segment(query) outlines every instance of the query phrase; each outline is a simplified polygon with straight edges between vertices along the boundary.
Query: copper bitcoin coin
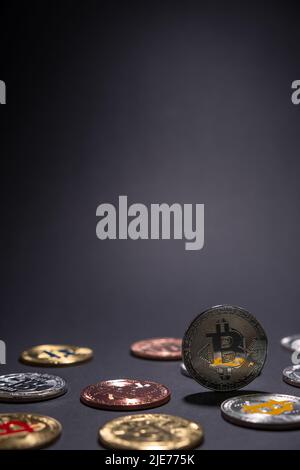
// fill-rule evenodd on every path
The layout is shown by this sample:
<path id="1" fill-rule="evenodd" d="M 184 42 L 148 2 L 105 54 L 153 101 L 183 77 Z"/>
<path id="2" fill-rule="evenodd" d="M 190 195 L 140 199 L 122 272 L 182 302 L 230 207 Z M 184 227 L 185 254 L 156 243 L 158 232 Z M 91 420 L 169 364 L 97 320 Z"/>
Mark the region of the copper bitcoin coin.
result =
<path id="1" fill-rule="evenodd" d="M 156 407 L 164 404 L 169 401 L 171 393 L 167 387 L 161 384 L 154 382 L 141 380 L 123 379 L 103 381 L 86 387 L 81 393 L 81 401 L 86 405 L 97 408 L 115 410 L 138 410 Z"/>
<path id="2" fill-rule="evenodd" d="M 182 345 L 182 340 L 178 338 L 153 338 L 149 339 L 143 340 L 133 343 L 131 347 L 131 353 L 136 356 L 147 359 L 164 360 L 180 360 L 182 355 L 181 353 Z"/>

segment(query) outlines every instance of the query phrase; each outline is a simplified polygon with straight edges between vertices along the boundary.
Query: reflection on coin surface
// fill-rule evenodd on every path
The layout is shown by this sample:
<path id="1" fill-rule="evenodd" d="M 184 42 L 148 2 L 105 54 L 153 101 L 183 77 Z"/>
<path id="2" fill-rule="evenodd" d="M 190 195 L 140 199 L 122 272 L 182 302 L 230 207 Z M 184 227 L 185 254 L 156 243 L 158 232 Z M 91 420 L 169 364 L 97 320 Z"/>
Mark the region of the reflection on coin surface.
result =
<path id="1" fill-rule="evenodd" d="M 299 335 L 294 335 L 282 338 L 281 341 L 281 345 L 287 349 L 291 351 L 300 351 L 300 335 L 298 334 Z"/>
<path id="2" fill-rule="evenodd" d="M 182 340 L 178 338 L 153 338 L 149 339 L 143 340 L 133 343 L 131 347 L 131 351 L 133 355 L 143 358 L 147 359 L 166 360 L 177 360 L 181 359 L 182 354 L 181 350 L 182 346 Z"/>
<path id="3" fill-rule="evenodd" d="M 244 395 L 235 397 L 227 400 L 222 403 L 221 408 L 222 416 L 227 420 L 235 424 L 248 427 L 267 429 L 291 429 L 300 427 L 300 398 L 294 396 L 278 394 L 254 394 L 250 395 Z"/>
<path id="4" fill-rule="evenodd" d="M 225 305 L 220 305 L 207 310 L 195 318 L 189 327 L 183 339 L 183 360 L 189 374 L 198 382 L 206 388 L 222 391 L 228 391 L 237 389 L 245 386 L 258 376 L 265 362 L 267 349 L 267 340 L 264 330 L 255 318 L 248 312 L 240 307 Z"/>
<path id="5" fill-rule="evenodd" d="M 181 373 L 187 377 L 191 378 L 191 377 L 188 372 L 186 368 L 184 363 L 181 363 L 181 368 L 180 366 L 181 372 Z"/>
<path id="6" fill-rule="evenodd" d="M 121 379 L 104 381 L 86 387 L 81 393 L 81 401 L 87 405 L 98 408 L 116 410 L 129 410 L 150 408 L 159 406 L 169 401 L 171 393 L 168 388 L 163 385 L 153 382 L 141 380 Z"/>
<path id="7" fill-rule="evenodd" d="M 69 345 L 48 345 L 39 345 L 31 348 L 25 351 L 21 355 L 21 361 L 27 364 L 45 366 L 61 366 L 72 365 L 77 363 L 84 362 L 92 358 L 93 352 L 90 348 L 73 346 Z"/>
<path id="8" fill-rule="evenodd" d="M 19 402 L 25 402 L 45 400 L 59 396 L 65 393 L 67 390 L 66 382 L 61 378 L 53 375 L 36 373 L 17 373 L 0 376 L 0 401 Z"/>
<path id="9" fill-rule="evenodd" d="M 62 428 L 60 423 L 53 418 L 36 414 L 20 413 L 2 413 L 0 416 L 0 449 L 12 450 L 19 449 L 29 449 L 45 447 L 58 438 L 61 433 Z"/>
<path id="10" fill-rule="evenodd" d="M 105 446 L 113 449 L 134 450 L 164 450 L 191 449 L 197 447 L 203 441 L 203 430 L 200 425 L 192 421 L 175 416 L 163 414 L 138 414 L 127 416 L 114 419 L 105 424 L 99 431 L 100 442 Z"/>
<path id="11" fill-rule="evenodd" d="M 284 369 L 283 372 L 283 380 L 287 383 L 296 387 L 300 387 L 300 365 L 293 365 L 295 366 L 290 366 Z"/>

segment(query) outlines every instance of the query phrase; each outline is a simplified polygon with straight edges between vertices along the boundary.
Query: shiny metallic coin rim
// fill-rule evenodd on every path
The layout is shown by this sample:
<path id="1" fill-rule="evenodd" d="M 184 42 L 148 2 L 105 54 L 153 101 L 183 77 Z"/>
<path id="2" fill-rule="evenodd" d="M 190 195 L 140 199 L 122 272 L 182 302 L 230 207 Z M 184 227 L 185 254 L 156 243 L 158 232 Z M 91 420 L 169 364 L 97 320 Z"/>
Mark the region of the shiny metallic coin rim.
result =
<path id="1" fill-rule="evenodd" d="M 280 342 L 282 346 L 283 347 L 288 350 L 293 352 L 296 351 L 300 351 L 300 348 L 298 349 L 293 348 L 291 345 L 294 341 L 299 340 L 300 342 L 300 334 L 296 334 L 296 335 L 287 336 L 281 339 Z"/>
<path id="2" fill-rule="evenodd" d="M 50 374 L 39 373 L 23 372 L 17 373 L 7 374 L 0 376 L 0 379 L 4 377 L 9 377 L 17 375 L 36 376 L 42 376 L 45 378 L 53 380 L 61 384 L 56 387 L 42 392 L 36 391 L 24 392 L 7 392 L 0 390 L 0 402 L 25 403 L 33 402 L 37 402 L 59 397 L 63 395 L 67 392 L 67 386 L 66 381 L 62 378 L 58 376 Z"/>
<path id="3" fill-rule="evenodd" d="M 44 423 L 46 422 L 47 426 L 51 428 L 46 431 L 31 433 L 31 438 L 35 436 L 35 443 L 33 444 L 27 443 L 26 439 L 18 440 L 17 436 L 12 436 L 8 438 L 2 440 L 0 435 L 0 450 L 6 450 L 39 449 L 47 447 L 54 443 L 60 436 L 62 432 L 62 426 L 60 422 L 54 418 L 36 413 L 16 412 L 14 413 L 0 413 L 0 418 L 6 416 L 22 420 L 26 416 L 28 420 L 31 417 Z M 16 443 L 19 445 L 14 445 Z"/>
<path id="4" fill-rule="evenodd" d="M 141 344 L 145 344 L 157 341 L 174 342 L 179 342 L 179 340 L 182 345 L 182 339 L 178 338 L 168 337 L 158 337 L 154 338 L 149 338 L 141 340 L 135 342 L 131 345 L 130 350 L 131 354 L 138 358 L 154 360 L 163 361 L 174 361 L 179 360 L 183 357 L 181 351 L 175 353 L 171 353 L 167 350 L 165 354 L 161 353 L 154 353 L 148 352 L 144 350 L 140 350 L 139 347 Z"/>
<path id="5" fill-rule="evenodd" d="M 184 363 L 182 362 L 180 366 L 181 374 L 185 376 L 185 377 L 192 378 L 188 372 Z"/>
<path id="6" fill-rule="evenodd" d="M 285 368 L 283 371 L 283 373 L 282 377 L 284 382 L 295 387 L 300 387 L 300 375 L 299 373 L 299 378 L 294 378 L 293 373 L 296 369 L 300 371 L 300 365 L 293 365 L 295 366 L 290 366 Z"/>
<path id="7" fill-rule="evenodd" d="M 211 390 L 220 391 L 233 391 L 244 387 L 250 383 L 259 376 L 265 364 L 267 357 L 267 352 L 268 342 L 266 334 L 262 326 L 254 316 L 244 308 L 233 305 L 225 304 L 223 305 L 216 305 L 205 310 L 196 316 L 192 321 L 186 331 L 183 338 L 182 353 L 183 361 L 190 376 L 196 381 L 204 387 Z M 189 345 L 195 325 L 201 316 L 220 310 L 220 309 L 227 310 L 236 310 L 238 315 L 260 329 L 260 334 L 264 337 L 265 345 L 265 350 L 261 365 L 256 371 L 254 369 L 252 374 L 247 377 L 247 380 L 243 380 L 231 385 L 233 386 L 224 385 L 221 383 L 217 386 L 208 381 L 205 377 L 195 373 L 193 365 L 192 366 L 189 350 Z"/>
<path id="8" fill-rule="evenodd" d="M 124 411 L 149 409 L 154 408 L 161 406 L 165 404 L 170 400 L 171 396 L 171 392 L 169 388 L 164 385 L 157 382 L 146 380 L 131 379 L 125 378 L 120 379 L 115 379 L 107 380 L 91 384 L 86 387 L 82 390 L 80 395 L 80 399 L 82 403 L 93 408 L 109 410 L 113 410 Z M 93 400 L 86 397 L 86 395 L 89 391 L 91 387 L 102 384 L 106 384 L 110 382 L 118 381 L 122 381 L 122 380 L 126 381 L 135 382 L 144 382 L 159 386 L 160 388 L 164 388 L 167 392 L 167 395 L 164 397 L 151 402 L 146 402 L 139 404 L 134 405 L 132 404 L 128 405 L 124 404 L 125 405 L 117 404 L 117 405 L 97 402 Z"/>
<path id="9" fill-rule="evenodd" d="M 23 363 L 27 365 L 32 365 L 36 366 L 37 365 L 43 367 L 65 367 L 72 366 L 83 363 L 87 362 L 93 358 L 93 349 L 83 346 L 79 346 L 63 344 L 40 344 L 42 345 L 37 345 L 25 350 L 21 353 L 20 360 Z M 45 349 L 50 347 L 61 348 L 78 349 L 82 349 L 86 350 L 85 357 L 81 358 L 82 359 L 77 358 L 69 362 L 60 362 L 54 359 L 50 362 L 31 356 L 31 352 L 39 348 Z"/>
<path id="10" fill-rule="evenodd" d="M 257 429 L 268 430 L 277 430 L 300 429 L 300 415 L 298 416 L 298 420 L 288 421 L 290 422 L 285 421 L 273 423 L 271 422 L 255 422 L 248 419 L 244 419 L 240 416 L 244 416 L 246 418 L 246 415 L 241 415 L 236 416 L 236 413 L 232 412 L 230 408 L 228 408 L 228 404 L 233 401 L 237 399 L 250 399 L 254 397 L 265 396 L 276 396 L 284 399 L 285 400 L 293 400 L 298 399 L 300 404 L 300 397 L 290 395 L 274 393 L 255 393 L 247 395 L 242 395 L 230 398 L 224 401 L 221 405 L 221 414 L 223 418 L 227 421 L 231 423 L 239 426 Z"/>
<path id="11" fill-rule="evenodd" d="M 98 434 L 100 442 L 105 448 L 119 450 L 178 450 L 193 449 L 201 445 L 204 439 L 204 431 L 202 426 L 197 422 L 184 418 L 173 415 L 162 413 L 145 413 L 141 414 L 129 415 L 116 418 L 109 421 L 99 428 Z M 190 424 L 196 425 L 199 432 L 199 438 L 193 440 L 188 444 L 174 447 L 174 445 L 163 445 L 155 447 L 152 444 L 151 448 L 146 442 L 145 445 L 138 445 L 133 441 L 126 441 L 126 445 L 123 441 L 118 442 L 112 434 L 111 429 L 115 423 L 129 421 L 133 418 L 138 417 L 145 417 L 145 419 L 154 419 L 161 416 L 163 416 L 177 420 L 183 421 Z"/>

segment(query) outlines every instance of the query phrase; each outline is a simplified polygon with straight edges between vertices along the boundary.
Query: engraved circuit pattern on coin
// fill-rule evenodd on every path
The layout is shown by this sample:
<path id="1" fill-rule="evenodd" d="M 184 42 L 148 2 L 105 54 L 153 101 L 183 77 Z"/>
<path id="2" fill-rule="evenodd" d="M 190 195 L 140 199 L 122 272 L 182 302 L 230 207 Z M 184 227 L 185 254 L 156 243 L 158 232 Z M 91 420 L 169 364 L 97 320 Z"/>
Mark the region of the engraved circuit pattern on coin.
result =
<path id="1" fill-rule="evenodd" d="M 21 361 L 27 364 L 43 366 L 66 366 L 88 361 L 93 357 L 93 352 L 90 348 L 67 345 L 60 345 L 47 344 L 35 346 L 25 351 L 21 355 Z"/>
<path id="2" fill-rule="evenodd" d="M 133 450 L 164 450 L 191 449 L 200 445 L 203 439 L 203 429 L 199 424 L 180 417 L 164 414 L 138 414 L 117 418 L 108 422 L 99 431 L 100 442 L 106 447 L 114 449 Z"/>
<path id="3" fill-rule="evenodd" d="M 48 374 L 32 373 L 14 373 L 0 376 L 0 401 L 15 402 L 22 402 L 41 401 L 60 396 L 66 392 L 67 390 L 66 382 L 60 377 Z"/>
<path id="4" fill-rule="evenodd" d="M 265 362 L 267 350 L 267 340 L 264 330 L 258 322 L 250 313 L 243 309 L 235 306 L 222 305 L 210 308 L 195 318 L 189 327 L 183 339 L 183 360 L 189 374 L 202 385 L 207 388 L 222 391 L 234 390 L 245 386 L 260 374 Z"/>
<path id="5" fill-rule="evenodd" d="M 131 353 L 136 356 L 142 358 L 146 359 L 163 360 L 177 360 L 181 359 L 182 353 L 182 339 L 176 338 L 152 338 L 139 341 L 132 344 L 131 349 Z"/>
<path id="6" fill-rule="evenodd" d="M 97 408 L 117 410 L 129 410 L 150 408 L 159 406 L 169 401 L 171 393 L 167 387 L 161 384 L 155 382 L 140 380 L 122 379 L 103 381 L 86 387 L 81 393 L 81 401 L 85 404 Z"/>
<path id="7" fill-rule="evenodd" d="M 2 413 L 0 416 L 0 449 L 12 450 L 25 449 L 31 449 L 44 447 L 55 441 L 61 433 L 62 429 L 61 424 L 53 418 L 36 414 L 26 413 Z"/>
<path id="8" fill-rule="evenodd" d="M 234 397 L 227 400 L 222 403 L 221 408 L 222 416 L 227 420 L 234 424 L 253 428 L 278 430 L 287 429 L 300 428 L 300 398 L 294 396 L 278 394 L 253 394 Z"/>
<path id="9" fill-rule="evenodd" d="M 300 351 L 300 334 L 295 334 L 297 335 L 288 336 L 281 339 L 281 345 L 285 348 L 291 351 Z"/>
<path id="10" fill-rule="evenodd" d="M 290 385 L 297 387 L 300 387 L 300 365 L 293 365 L 295 366 L 290 366 L 284 369 L 283 372 L 283 380 Z"/>

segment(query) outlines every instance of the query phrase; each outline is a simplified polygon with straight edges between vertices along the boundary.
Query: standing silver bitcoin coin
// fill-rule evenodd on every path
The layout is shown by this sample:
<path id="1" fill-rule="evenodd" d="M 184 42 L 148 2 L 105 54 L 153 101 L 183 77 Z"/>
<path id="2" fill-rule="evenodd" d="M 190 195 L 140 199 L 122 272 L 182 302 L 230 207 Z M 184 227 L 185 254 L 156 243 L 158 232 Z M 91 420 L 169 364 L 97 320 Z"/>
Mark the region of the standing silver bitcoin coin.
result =
<path id="1" fill-rule="evenodd" d="M 222 403 L 221 408 L 222 417 L 234 424 L 261 429 L 270 429 L 275 430 L 300 428 L 300 398 L 295 396 L 276 394 L 254 394 L 250 395 L 243 395 L 228 399 Z"/>
<path id="2" fill-rule="evenodd" d="M 184 336 L 183 343 L 183 360 L 189 374 L 204 387 L 219 391 L 228 391 L 238 389 L 245 386 L 259 375 L 264 365 L 267 351 L 267 340 L 265 332 L 253 315 L 238 306 L 220 305 L 208 309 L 194 319 Z"/>
<path id="3" fill-rule="evenodd" d="M 281 341 L 280 340 L 282 346 L 291 351 L 300 351 L 300 334 L 296 334 L 298 335 L 294 335 L 282 338 Z"/>
<path id="4" fill-rule="evenodd" d="M 0 376 L 0 401 L 11 402 L 29 402 L 40 401 L 50 399 L 64 394 L 67 390 L 66 382 L 60 377 L 48 374 L 32 373 L 14 373 Z"/>
<path id="5" fill-rule="evenodd" d="M 283 372 L 283 380 L 287 383 L 296 387 L 300 387 L 300 365 L 293 365 L 295 366 L 290 366 L 284 369 Z"/>

